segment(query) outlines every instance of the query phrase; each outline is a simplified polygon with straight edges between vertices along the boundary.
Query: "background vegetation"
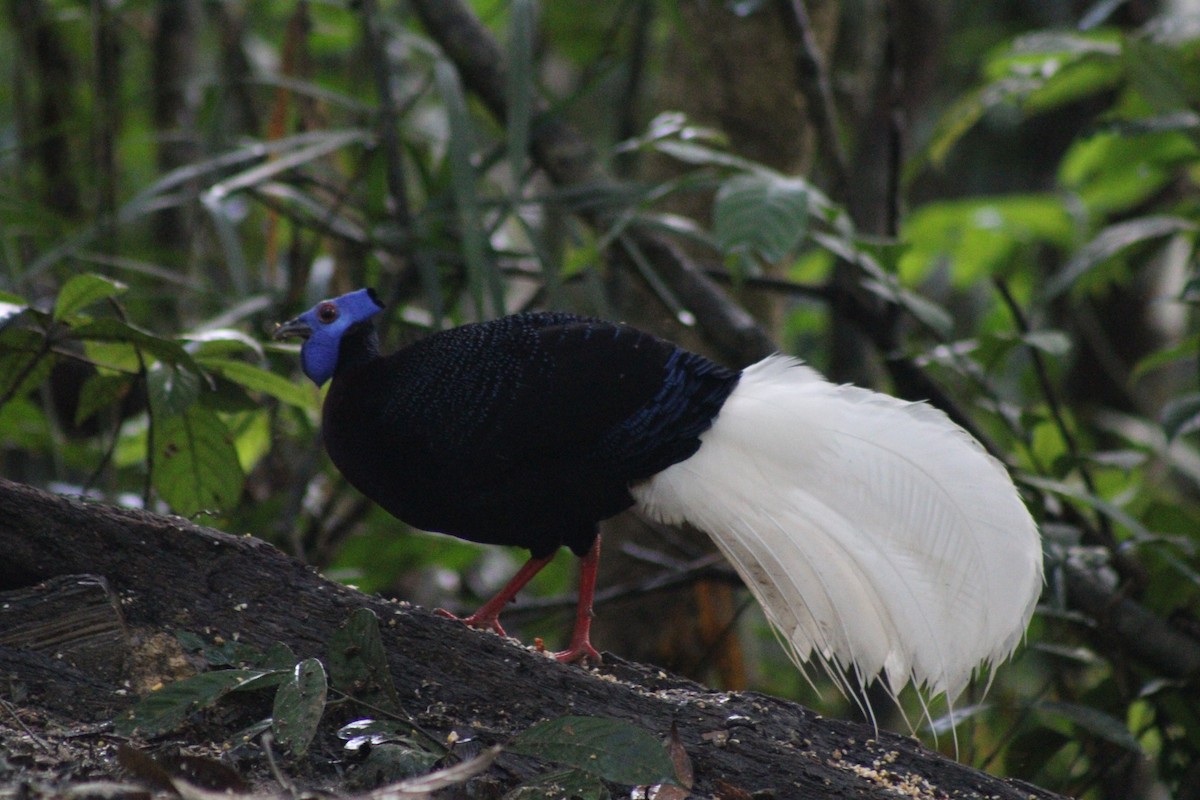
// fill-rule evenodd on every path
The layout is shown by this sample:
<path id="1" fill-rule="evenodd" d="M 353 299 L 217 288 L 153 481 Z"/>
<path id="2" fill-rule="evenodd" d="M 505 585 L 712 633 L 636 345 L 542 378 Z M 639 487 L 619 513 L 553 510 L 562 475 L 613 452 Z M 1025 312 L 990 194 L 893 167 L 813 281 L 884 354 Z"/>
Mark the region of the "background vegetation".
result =
<path id="1" fill-rule="evenodd" d="M 359 587 L 455 608 L 504 581 L 522 556 L 407 531 L 343 484 L 318 447 L 318 395 L 298 374 L 294 350 L 268 343 L 270 326 L 322 297 L 370 284 L 390 303 L 384 335 L 392 346 L 421 331 L 531 307 L 556 307 L 630 320 L 740 366 L 777 344 L 829 373 L 947 408 L 1011 466 L 1045 534 L 1048 585 L 1026 647 L 983 693 L 958 701 L 958 756 L 983 768 L 1084 797 L 1200 797 L 1200 622 L 1200 483 L 1196 233 L 1200 218 L 1200 11 L 1187 2 L 698 2 L 659 0 L 440 3 L 13 0 L 0 24 L 0 346 L 0 465 L 7 478 L 185 515 L 263 537 Z M 791 695 L 834 714 L 854 714 L 853 703 L 802 682 L 700 543 L 645 533 L 626 520 L 611 532 L 626 566 L 599 612 L 629 629 L 598 644 L 724 684 Z M 525 638 L 564 627 L 572 567 L 564 557 L 525 604 Z M 950 719 L 906 697 L 907 717 L 951 751 Z M 662 638 L 696 618 L 683 643 Z"/>

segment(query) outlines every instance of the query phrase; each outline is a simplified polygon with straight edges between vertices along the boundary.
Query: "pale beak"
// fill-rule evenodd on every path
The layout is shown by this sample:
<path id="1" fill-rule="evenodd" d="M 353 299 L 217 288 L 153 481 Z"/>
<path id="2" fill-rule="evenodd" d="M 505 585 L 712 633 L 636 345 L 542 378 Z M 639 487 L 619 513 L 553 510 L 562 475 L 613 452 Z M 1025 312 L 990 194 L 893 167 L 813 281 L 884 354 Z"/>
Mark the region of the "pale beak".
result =
<path id="1" fill-rule="evenodd" d="M 311 326 L 300 317 L 278 324 L 271 337 L 275 340 L 279 340 L 289 338 L 301 338 L 306 339 L 310 337 L 313 332 Z"/>

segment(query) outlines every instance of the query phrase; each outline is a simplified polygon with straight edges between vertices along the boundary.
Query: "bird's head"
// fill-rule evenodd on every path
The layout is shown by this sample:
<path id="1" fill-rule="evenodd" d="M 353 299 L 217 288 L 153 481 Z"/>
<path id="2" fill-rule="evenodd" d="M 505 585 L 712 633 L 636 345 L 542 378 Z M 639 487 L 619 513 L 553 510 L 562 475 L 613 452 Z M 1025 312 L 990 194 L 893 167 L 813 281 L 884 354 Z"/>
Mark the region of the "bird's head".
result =
<path id="1" fill-rule="evenodd" d="M 385 307 L 372 289 L 362 289 L 332 299 L 324 300 L 296 318 L 279 324 L 273 334 L 275 340 L 298 337 L 304 339 L 301 351 L 301 363 L 304 373 L 320 387 L 333 376 L 338 362 L 340 342 L 347 333 L 357 326 L 367 323 Z"/>

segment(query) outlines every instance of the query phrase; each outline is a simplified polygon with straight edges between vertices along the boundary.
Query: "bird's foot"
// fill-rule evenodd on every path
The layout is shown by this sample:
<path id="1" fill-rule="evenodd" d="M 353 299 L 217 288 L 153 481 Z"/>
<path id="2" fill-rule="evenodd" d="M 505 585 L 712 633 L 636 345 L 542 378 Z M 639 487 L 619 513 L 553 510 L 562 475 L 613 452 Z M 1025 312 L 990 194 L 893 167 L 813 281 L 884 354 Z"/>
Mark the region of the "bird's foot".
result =
<path id="1" fill-rule="evenodd" d="M 588 639 L 584 638 L 580 641 L 573 641 L 567 649 L 554 654 L 555 659 L 562 663 L 573 663 L 577 662 L 594 665 L 602 663 L 601 655 L 592 645 Z"/>
<path id="2" fill-rule="evenodd" d="M 470 627 L 482 630 L 490 630 L 506 638 L 506 632 L 500 624 L 497 615 L 476 613 L 466 617 L 460 617 L 445 609 L 439 608 L 434 611 L 440 616 L 461 622 Z"/>

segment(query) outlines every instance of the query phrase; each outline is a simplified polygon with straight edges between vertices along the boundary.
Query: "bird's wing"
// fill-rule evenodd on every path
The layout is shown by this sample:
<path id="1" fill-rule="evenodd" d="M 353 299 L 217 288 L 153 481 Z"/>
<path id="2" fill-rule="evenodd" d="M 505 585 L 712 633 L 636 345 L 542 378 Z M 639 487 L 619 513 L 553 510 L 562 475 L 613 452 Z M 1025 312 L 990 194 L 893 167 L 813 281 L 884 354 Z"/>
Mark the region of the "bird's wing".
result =
<path id="1" fill-rule="evenodd" d="M 505 403 L 495 406 L 490 446 L 498 453 L 530 463 L 558 465 L 565 462 L 592 469 L 609 470 L 626 482 L 646 477 L 695 452 L 699 434 L 707 428 L 737 381 L 737 374 L 663 340 L 630 327 L 583 319 L 553 320 L 535 330 L 532 347 L 538 357 L 527 367 Z"/>

